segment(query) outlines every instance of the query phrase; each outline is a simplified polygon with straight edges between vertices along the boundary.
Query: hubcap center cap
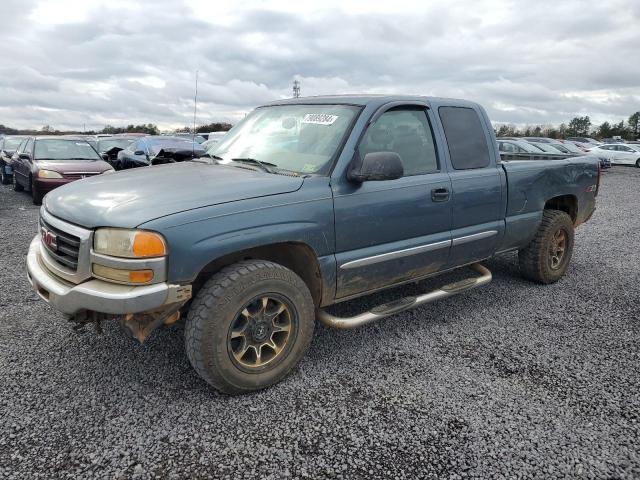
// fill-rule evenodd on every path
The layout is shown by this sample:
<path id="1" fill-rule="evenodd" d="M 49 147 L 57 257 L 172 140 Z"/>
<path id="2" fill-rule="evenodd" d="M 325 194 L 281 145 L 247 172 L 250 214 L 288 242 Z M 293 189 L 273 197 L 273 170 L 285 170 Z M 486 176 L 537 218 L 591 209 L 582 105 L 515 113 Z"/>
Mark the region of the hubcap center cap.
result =
<path id="1" fill-rule="evenodd" d="M 264 341 L 267 337 L 269 333 L 269 328 L 267 322 L 260 321 L 255 324 L 253 331 L 253 337 L 254 341 L 259 342 Z"/>

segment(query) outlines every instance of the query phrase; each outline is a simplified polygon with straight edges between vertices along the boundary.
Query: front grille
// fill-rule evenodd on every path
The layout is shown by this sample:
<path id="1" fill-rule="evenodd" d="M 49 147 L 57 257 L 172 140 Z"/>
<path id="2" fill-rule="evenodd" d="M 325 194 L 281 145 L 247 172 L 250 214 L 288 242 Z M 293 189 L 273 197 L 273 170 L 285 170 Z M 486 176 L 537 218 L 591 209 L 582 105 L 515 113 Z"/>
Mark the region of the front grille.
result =
<path id="1" fill-rule="evenodd" d="M 89 177 L 99 174 L 99 172 L 89 172 L 85 173 L 71 173 L 63 174 L 63 175 L 65 179 L 74 180 L 78 180 Z"/>
<path id="2" fill-rule="evenodd" d="M 40 219 L 42 243 L 53 260 L 65 267 L 75 272 L 78 267 L 79 252 L 81 241 L 79 238 L 51 225 L 41 218 Z M 55 247 L 45 241 L 45 231 L 51 232 L 55 237 Z"/>

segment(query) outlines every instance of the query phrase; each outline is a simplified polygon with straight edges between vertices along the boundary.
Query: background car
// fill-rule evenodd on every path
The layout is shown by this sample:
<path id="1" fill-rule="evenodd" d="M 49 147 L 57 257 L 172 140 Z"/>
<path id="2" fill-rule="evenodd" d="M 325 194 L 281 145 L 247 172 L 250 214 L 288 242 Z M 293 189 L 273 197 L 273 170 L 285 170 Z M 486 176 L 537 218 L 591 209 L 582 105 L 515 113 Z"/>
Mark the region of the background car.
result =
<path id="1" fill-rule="evenodd" d="M 578 142 L 585 144 L 598 145 L 602 144 L 603 143 L 599 141 L 590 137 L 567 137 L 567 140 Z"/>
<path id="2" fill-rule="evenodd" d="M 562 143 L 555 139 L 544 137 L 524 137 L 525 140 L 537 147 L 548 153 L 575 154 L 569 148 L 565 147 Z"/>
<path id="3" fill-rule="evenodd" d="M 548 143 L 534 142 L 529 142 L 529 143 L 543 152 L 550 154 L 557 155 L 564 155 L 565 153 L 560 150 L 552 145 Z"/>
<path id="4" fill-rule="evenodd" d="M 123 150 L 136 141 L 140 137 L 126 136 L 106 136 L 97 138 L 96 149 L 97 151 L 103 159 L 113 165 L 117 162 L 117 156 L 119 151 Z"/>
<path id="5" fill-rule="evenodd" d="M 596 145 L 590 144 L 585 144 L 580 142 L 564 139 L 559 139 L 558 141 L 565 145 L 569 144 L 574 146 L 584 153 L 589 152 L 591 148 L 592 148 Z"/>
<path id="6" fill-rule="evenodd" d="M 41 137 L 26 137 L 12 157 L 12 163 L 14 174 L 14 190 L 19 191 L 26 189 L 30 191 L 35 204 L 40 204 L 44 195 L 55 188 L 70 182 L 109 171 L 113 171 L 112 167 L 102 159 L 90 144 L 83 140 L 71 137 L 57 136 L 45 136 Z"/>
<path id="7" fill-rule="evenodd" d="M 206 138 L 201 135 L 198 134 L 194 135 L 190 133 L 177 133 L 172 136 L 190 140 L 194 140 L 198 143 L 201 144 L 207 140 Z"/>
<path id="8" fill-rule="evenodd" d="M 550 144 L 556 148 L 562 147 L 572 154 L 579 155 L 583 155 L 586 153 L 585 150 L 581 149 L 572 142 L 560 139 L 556 139 L 556 143 L 552 143 Z"/>
<path id="9" fill-rule="evenodd" d="M 590 151 L 590 153 L 599 157 L 608 159 L 613 164 L 634 165 L 640 169 L 640 145 L 636 144 L 624 144 L 616 143 L 614 144 L 606 144 L 597 146 Z"/>
<path id="10" fill-rule="evenodd" d="M 165 155 L 169 160 L 178 161 L 186 160 L 190 158 L 203 156 L 206 152 L 204 148 L 198 143 L 188 139 L 172 136 L 149 136 L 138 138 L 125 149 L 118 152 L 114 167 L 117 170 L 146 166 L 150 166 L 159 154 Z M 170 155 L 166 156 L 169 151 Z"/>
<path id="11" fill-rule="evenodd" d="M 3 136 L 0 140 L 0 180 L 2 184 L 10 184 L 13 179 L 13 175 L 11 158 L 22 142 L 27 136 Z"/>
<path id="12" fill-rule="evenodd" d="M 227 133 L 228 132 L 212 132 L 208 134 L 208 138 L 206 142 L 202 143 L 202 146 L 207 150 L 213 145 L 214 145 L 220 142 L 224 137 Z"/>
<path id="13" fill-rule="evenodd" d="M 499 138 L 496 140 L 498 141 L 499 151 L 503 153 L 530 154 L 541 154 L 541 150 L 536 147 L 525 141 Z"/>

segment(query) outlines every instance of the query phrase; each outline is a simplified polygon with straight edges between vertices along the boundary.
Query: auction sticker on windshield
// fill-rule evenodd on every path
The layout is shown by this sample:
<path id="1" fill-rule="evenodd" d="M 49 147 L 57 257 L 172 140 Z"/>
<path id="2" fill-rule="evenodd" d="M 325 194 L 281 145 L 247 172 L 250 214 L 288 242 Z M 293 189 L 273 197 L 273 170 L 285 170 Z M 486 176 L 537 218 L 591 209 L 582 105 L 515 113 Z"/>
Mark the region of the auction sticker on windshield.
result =
<path id="1" fill-rule="evenodd" d="M 335 115 L 327 114 L 323 114 L 317 113 L 315 114 L 306 114 L 301 122 L 304 124 L 313 124 L 328 125 L 332 125 L 339 117 Z"/>

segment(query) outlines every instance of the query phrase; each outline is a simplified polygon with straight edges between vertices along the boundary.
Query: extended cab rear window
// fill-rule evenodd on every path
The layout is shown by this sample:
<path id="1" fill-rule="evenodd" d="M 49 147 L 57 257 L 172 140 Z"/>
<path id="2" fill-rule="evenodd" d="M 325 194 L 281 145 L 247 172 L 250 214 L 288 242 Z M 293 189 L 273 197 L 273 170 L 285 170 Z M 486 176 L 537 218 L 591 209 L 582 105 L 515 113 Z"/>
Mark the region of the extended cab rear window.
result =
<path id="1" fill-rule="evenodd" d="M 448 145 L 451 160 L 453 168 L 457 170 L 484 168 L 490 165 L 489 152 L 484 129 L 476 111 L 470 108 L 460 107 L 439 107 L 438 112 L 443 125 Z"/>

